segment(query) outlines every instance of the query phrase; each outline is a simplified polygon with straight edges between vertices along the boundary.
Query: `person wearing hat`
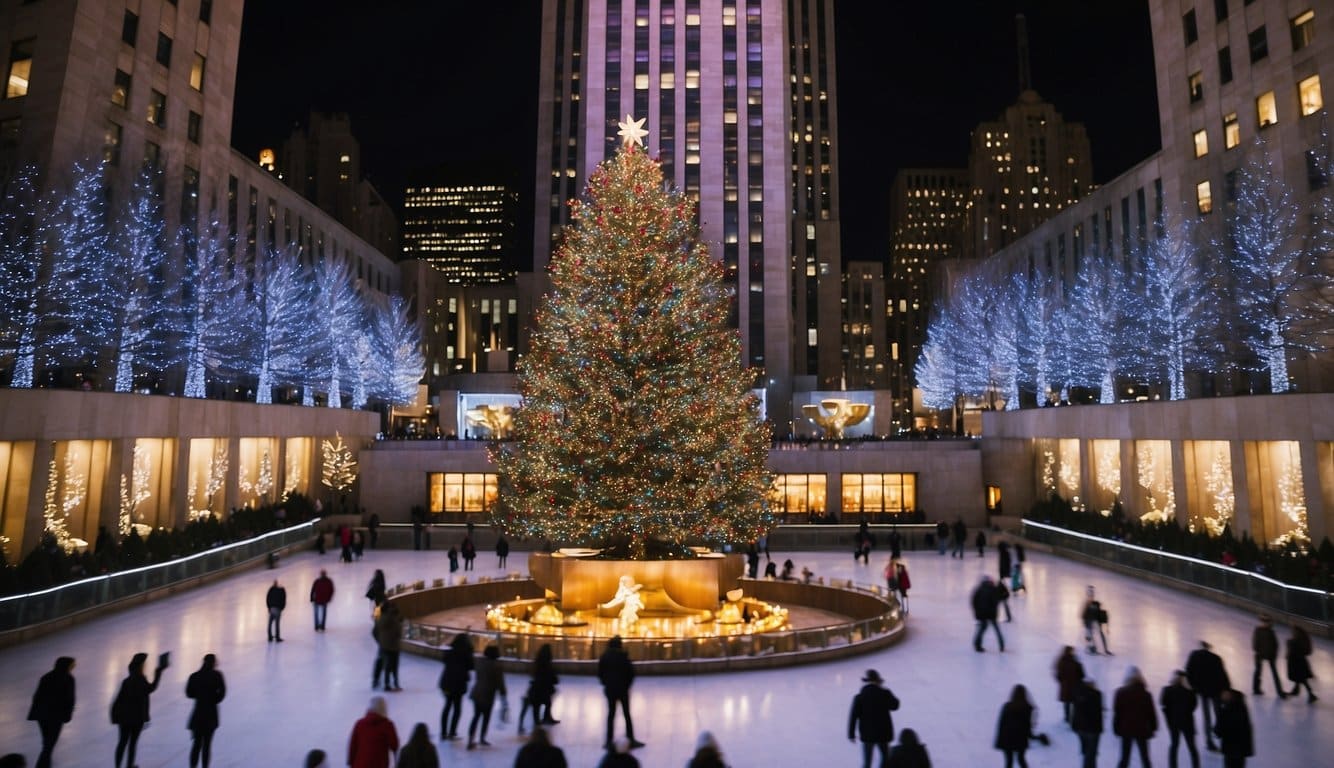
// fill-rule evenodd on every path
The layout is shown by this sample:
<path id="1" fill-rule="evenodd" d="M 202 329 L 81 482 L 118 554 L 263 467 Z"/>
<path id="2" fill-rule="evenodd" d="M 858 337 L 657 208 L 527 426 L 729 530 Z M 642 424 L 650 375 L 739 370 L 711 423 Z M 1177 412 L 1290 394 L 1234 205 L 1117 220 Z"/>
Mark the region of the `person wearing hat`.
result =
<path id="1" fill-rule="evenodd" d="M 1275 689 L 1280 699 L 1285 699 L 1287 695 L 1277 673 L 1276 662 L 1279 647 L 1277 636 L 1273 628 L 1271 616 L 1261 615 L 1252 635 L 1252 646 L 1254 661 L 1252 695 L 1263 695 L 1261 681 L 1263 664 L 1267 662 L 1271 670 Z"/>
<path id="2" fill-rule="evenodd" d="M 1200 646 L 1189 655 L 1185 669 L 1186 675 L 1190 685 L 1202 699 L 1203 724 L 1206 736 L 1206 747 L 1211 751 L 1217 751 L 1213 736 L 1212 720 L 1216 717 L 1222 692 L 1232 687 L 1221 657 L 1211 651 L 1211 644 L 1201 640 Z"/>
<path id="3" fill-rule="evenodd" d="M 1200 763 L 1195 741 L 1194 711 L 1197 707 L 1197 697 L 1195 692 L 1188 687 L 1185 671 L 1178 670 L 1174 672 L 1171 684 L 1162 689 L 1159 701 L 1170 737 L 1169 754 L 1169 766 L 1176 768 L 1179 742 L 1184 741 L 1191 758 L 1192 768 L 1199 768 Z"/>
<path id="4" fill-rule="evenodd" d="M 973 644 L 975 651 L 981 652 L 985 650 L 982 645 L 983 634 L 988 624 L 993 628 L 997 638 L 1000 652 L 1004 652 L 1004 639 L 996 621 L 1000 599 L 999 593 L 989 575 L 984 574 L 978 586 L 972 593 L 971 602 L 977 624 L 977 628 Z"/>
<path id="5" fill-rule="evenodd" d="M 848 739 L 855 742 L 859 733 L 862 744 L 863 756 L 863 768 L 870 768 L 873 752 L 879 750 L 881 757 L 881 766 L 888 760 L 889 745 L 893 740 L 893 726 L 891 712 L 898 709 L 900 702 L 889 689 L 883 687 L 884 680 L 876 670 L 870 669 L 861 680 L 865 684 L 853 699 L 848 725 Z"/>

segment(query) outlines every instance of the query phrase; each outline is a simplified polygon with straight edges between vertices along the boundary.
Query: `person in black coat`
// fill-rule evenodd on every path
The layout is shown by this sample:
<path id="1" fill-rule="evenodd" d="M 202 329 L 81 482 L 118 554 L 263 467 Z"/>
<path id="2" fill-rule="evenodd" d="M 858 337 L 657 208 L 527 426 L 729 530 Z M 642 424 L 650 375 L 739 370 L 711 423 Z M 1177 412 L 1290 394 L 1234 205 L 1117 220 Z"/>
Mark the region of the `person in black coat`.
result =
<path id="1" fill-rule="evenodd" d="M 281 612 L 286 608 L 286 591 L 276 578 L 266 594 L 266 605 L 269 617 L 267 630 L 269 642 L 283 642 L 280 629 Z"/>
<path id="2" fill-rule="evenodd" d="M 518 723 L 518 733 L 525 733 L 524 725 L 526 713 L 531 706 L 535 726 L 540 725 L 552 725 L 560 723 L 551 714 L 552 701 L 558 682 L 558 677 L 554 668 L 552 649 L 550 643 L 544 643 L 535 656 L 530 684 L 527 692 L 523 698 Z"/>
<path id="3" fill-rule="evenodd" d="M 1170 736 L 1169 761 L 1170 768 L 1176 768 L 1179 742 L 1184 741 L 1191 758 L 1192 768 L 1199 768 L 1199 757 L 1195 742 L 1194 712 L 1197 707 L 1197 694 L 1187 686 L 1186 672 L 1178 670 L 1173 675 L 1172 683 L 1162 689 L 1159 701 Z"/>
<path id="4" fill-rule="evenodd" d="M 635 739 L 629 703 L 629 692 L 634 680 L 634 671 L 632 662 L 623 648 L 623 640 L 619 635 L 611 638 L 606 649 L 599 659 L 598 666 L 598 678 L 604 689 L 604 694 L 608 703 L 605 748 L 611 749 L 613 745 L 614 725 L 616 706 L 620 705 L 626 725 L 626 734 L 632 748 L 641 747 L 645 745 Z"/>
<path id="5" fill-rule="evenodd" d="M 1080 740 L 1083 759 L 1083 768 L 1095 768 L 1100 737 L 1104 729 L 1103 720 L 1104 705 L 1103 696 L 1092 679 L 1085 679 L 1078 684 L 1073 694 L 1070 724 Z"/>
<path id="6" fill-rule="evenodd" d="M 925 746 L 920 741 L 915 731 L 910 728 L 905 728 L 900 735 L 900 743 L 891 750 L 884 768 L 931 768 L 931 762 Z"/>
<path id="7" fill-rule="evenodd" d="M 540 727 L 536 727 L 528 741 L 517 753 L 514 764 L 515 768 L 566 768 L 568 764 L 563 751 L 551 743 L 549 736 L 545 730 Z"/>
<path id="8" fill-rule="evenodd" d="M 1276 692 L 1280 699 L 1286 698 L 1287 694 L 1279 678 L 1276 665 L 1279 647 L 1277 636 L 1273 628 L 1271 616 L 1261 615 L 1259 624 L 1253 629 L 1252 644 L 1254 663 L 1252 695 L 1262 695 L 1261 680 L 1263 665 L 1267 662 L 1270 668 Z"/>
<path id="9" fill-rule="evenodd" d="M 218 705 L 225 697 L 226 690 L 223 676 L 217 669 L 217 660 L 215 654 L 206 654 L 200 669 L 189 676 L 186 688 L 186 696 L 196 701 L 187 726 L 193 735 L 189 763 L 194 768 L 202 760 L 203 768 L 208 768 L 211 758 L 211 744 L 213 735 L 220 723 Z"/>
<path id="10" fill-rule="evenodd" d="M 993 629 L 997 638 L 1000 651 L 1004 652 L 1004 639 L 996 621 L 1000 599 L 997 588 L 989 576 L 983 574 L 981 582 L 971 595 L 971 602 L 977 625 L 973 646 L 978 653 L 983 651 L 982 638 L 988 623 Z"/>
<path id="11" fill-rule="evenodd" d="M 1032 734 L 1033 705 L 1029 702 L 1026 689 L 1023 685 L 1016 685 L 1012 690 L 1010 698 L 1002 707 L 998 721 L 994 747 L 1004 753 L 1006 768 L 1012 768 L 1016 757 L 1020 768 L 1027 768 L 1026 753 Z"/>
<path id="12" fill-rule="evenodd" d="M 1214 732 L 1211 723 L 1217 714 L 1221 693 L 1231 688 L 1230 681 L 1221 658 L 1212 652 L 1210 644 L 1202 641 L 1199 648 L 1189 655 L 1185 669 L 1186 675 L 1190 685 L 1202 699 L 1203 722 L 1206 735 L 1206 746 L 1211 751 L 1218 751 L 1213 739 Z"/>
<path id="13" fill-rule="evenodd" d="M 998 581 L 1003 583 L 1005 580 L 1009 579 L 1012 573 L 1012 559 L 1010 546 L 1006 541 L 1002 541 L 997 544 L 998 556 Z"/>
<path id="14" fill-rule="evenodd" d="M 499 535 L 495 549 L 498 559 L 498 567 L 502 569 L 507 566 L 507 559 L 510 549 L 509 543 L 503 535 Z"/>
<path id="15" fill-rule="evenodd" d="M 1242 768 L 1245 764 L 1246 758 L 1254 755 L 1253 730 L 1243 695 L 1238 690 L 1228 689 L 1221 694 L 1214 734 L 1218 736 L 1224 760 L 1224 768 Z"/>
<path id="16" fill-rule="evenodd" d="M 899 708 L 900 702 L 889 689 L 883 687 L 884 680 L 876 670 L 870 669 L 861 680 L 865 684 L 853 699 L 848 724 L 848 739 L 853 742 L 860 735 L 863 754 L 863 768 L 869 768 L 874 750 L 880 751 L 882 768 L 887 764 L 889 757 L 889 745 L 893 740 L 893 726 L 891 712 Z"/>
<path id="17" fill-rule="evenodd" d="M 440 732 L 442 740 L 458 740 L 458 725 L 462 710 L 462 699 L 468 688 L 470 674 L 474 667 L 474 650 L 470 639 L 467 634 L 460 633 L 454 637 L 444 655 L 443 660 L 444 665 L 439 681 L 439 686 L 446 700 L 441 714 L 441 725 Z"/>
<path id="18" fill-rule="evenodd" d="M 1308 659 L 1312 652 L 1312 646 L 1308 633 L 1300 627 L 1294 626 L 1291 635 L 1286 644 L 1287 660 L 1287 676 L 1295 685 L 1289 695 L 1297 696 L 1304 685 L 1308 694 L 1308 703 L 1314 703 L 1319 699 L 1314 693 L 1309 682 L 1314 676 Z"/>
<path id="19" fill-rule="evenodd" d="M 150 683 L 144 672 L 144 666 L 148 658 L 147 653 L 138 653 L 133 656 L 128 668 L 128 675 L 122 682 L 118 693 L 111 707 L 111 722 L 119 727 L 119 735 L 115 753 L 115 767 L 121 768 L 123 758 L 128 751 L 127 765 L 134 767 L 138 739 L 145 725 L 150 719 L 150 695 L 157 689 L 163 671 L 168 667 L 166 653 L 159 657 L 159 664 Z"/>
<path id="20" fill-rule="evenodd" d="M 52 670 L 42 676 L 33 697 L 27 719 L 38 723 L 42 740 L 42 749 L 36 761 L 37 768 L 50 768 L 51 755 L 64 724 L 70 722 L 75 705 L 75 681 L 71 673 L 75 665 L 75 659 L 71 657 L 58 657 Z"/>

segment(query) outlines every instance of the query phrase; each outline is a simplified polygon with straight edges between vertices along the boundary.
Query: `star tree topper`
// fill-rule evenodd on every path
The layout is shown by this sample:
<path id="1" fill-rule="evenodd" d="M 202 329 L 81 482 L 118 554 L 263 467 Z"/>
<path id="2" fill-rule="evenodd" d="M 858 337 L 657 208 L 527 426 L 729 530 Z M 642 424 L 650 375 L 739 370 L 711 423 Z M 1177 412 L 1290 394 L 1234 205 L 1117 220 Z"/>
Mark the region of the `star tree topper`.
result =
<path id="1" fill-rule="evenodd" d="M 636 144 L 640 146 L 644 146 L 643 137 L 647 136 L 648 132 L 643 128 L 646 118 L 635 120 L 631 114 L 627 114 L 624 121 L 618 123 L 620 129 L 617 134 L 622 138 L 623 145 Z"/>

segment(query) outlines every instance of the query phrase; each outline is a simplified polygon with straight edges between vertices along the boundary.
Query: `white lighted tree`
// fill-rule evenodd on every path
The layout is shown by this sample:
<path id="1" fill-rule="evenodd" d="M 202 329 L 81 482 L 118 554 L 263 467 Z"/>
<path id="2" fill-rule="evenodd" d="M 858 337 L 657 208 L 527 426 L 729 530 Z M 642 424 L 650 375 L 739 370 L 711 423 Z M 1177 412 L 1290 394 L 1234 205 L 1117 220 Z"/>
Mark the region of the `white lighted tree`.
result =
<path id="1" fill-rule="evenodd" d="M 425 371 L 425 359 L 422 349 L 420 330 L 412 318 L 407 300 L 397 295 L 391 295 L 383 302 L 376 305 L 373 311 L 372 329 L 373 359 L 378 364 L 374 378 L 376 395 L 395 405 L 408 405 L 416 400 L 418 388 Z"/>
<path id="2" fill-rule="evenodd" d="M 1209 469 L 1205 475 L 1205 485 L 1210 504 L 1210 514 L 1204 515 L 1202 521 L 1208 534 L 1212 536 L 1220 536 L 1231 521 L 1235 507 L 1235 499 L 1230 462 L 1222 453 L 1216 453 Z"/>
<path id="3" fill-rule="evenodd" d="M 325 384 L 329 407 L 337 408 L 342 406 L 342 388 L 359 370 L 356 352 L 356 341 L 360 330 L 365 324 L 365 307 L 354 283 L 350 266 L 341 260 L 330 258 L 319 263 L 315 270 L 315 303 L 313 335 L 317 350 L 316 365 Z"/>
<path id="4" fill-rule="evenodd" d="M 136 366 L 161 371 L 169 361 L 168 347 L 173 330 L 172 314 L 178 305 L 178 282 L 166 280 L 168 256 L 171 246 L 162 214 L 159 193 L 162 173 L 147 166 L 139 175 L 123 202 L 106 252 L 108 260 L 103 298 L 115 329 L 112 338 L 115 363 L 114 389 L 118 392 L 132 392 Z"/>
<path id="5" fill-rule="evenodd" d="M 52 536 L 60 547 L 67 550 L 72 547 L 70 542 L 71 536 L 67 525 L 68 517 L 68 512 L 63 506 L 60 500 L 60 484 L 61 476 L 57 460 L 53 454 L 48 464 L 47 481 L 44 497 L 43 511 L 44 533 Z"/>
<path id="6" fill-rule="evenodd" d="M 1236 199 L 1224 237 L 1215 246 L 1225 256 L 1229 281 L 1241 330 L 1241 340 L 1269 373 L 1271 392 L 1280 393 L 1290 389 L 1288 362 L 1290 355 L 1318 352 L 1328 348 L 1334 317 L 1327 292 L 1330 285 L 1329 254 L 1334 242 L 1334 206 L 1325 194 L 1313 215 L 1314 230 L 1305 240 L 1298 227 L 1302 214 L 1278 171 L 1265 143 L 1257 138 L 1244 164 L 1237 170 Z"/>
<path id="7" fill-rule="evenodd" d="M 1142 343 L 1136 346 L 1140 368 L 1149 374 L 1167 380 L 1171 401 L 1186 398 L 1185 373 L 1212 363 L 1217 342 L 1217 298 L 1202 263 L 1202 253 L 1197 236 L 1197 219 L 1184 216 L 1171 216 L 1164 212 L 1160 236 L 1151 238 L 1139 252 L 1140 268 L 1137 276 L 1143 300 L 1137 304 L 1141 321 Z"/>
<path id="8" fill-rule="evenodd" d="M 1020 376 L 1023 383 L 1035 393 L 1037 405 L 1041 407 L 1048 405 L 1054 378 L 1061 375 L 1061 365 L 1066 356 L 1063 344 L 1062 326 L 1057 321 L 1061 304 L 1059 281 L 1043 271 L 1038 270 L 1026 278 L 1017 277 L 1015 281 L 1019 306 L 1017 316 L 1019 327 L 1018 339 Z"/>
<path id="9" fill-rule="evenodd" d="M 1122 266 L 1104 255 L 1092 255 L 1082 261 L 1076 274 L 1075 284 L 1067 303 L 1070 310 L 1070 377 L 1073 384 L 1098 391 L 1100 403 L 1116 402 L 1116 378 L 1125 366 L 1128 333 L 1127 327 L 1135 299 L 1128 287 L 1128 278 Z"/>
<path id="10" fill-rule="evenodd" d="M 206 396 L 208 370 L 225 375 L 247 370 L 248 362 L 258 349 L 257 323 L 258 305 L 250 302 L 246 266 L 236 264 L 229 254 L 229 241 L 222 225 L 215 220 L 208 224 L 202 236 L 186 233 L 185 237 L 196 237 L 193 248 L 187 248 L 182 277 L 181 326 L 183 330 L 179 355 L 185 369 L 184 396 L 201 399 Z"/>
<path id="11" fill-rule="evenodd" d="M 33 382 L 38 326 L 38 303 L 44 288 L 40 281 L 43 265 L 43 249 L 38 214 L 37 172 L 29 166 L 21 169 L 0 187 L 0 277 L 0 361 L 14 366 L 10 385 L 14 387 L 31 387 Z"/>
<path id="12" fill-rule="evenodd" d="M 122 473 L 120 479 L 120 506 L 118 522 L 119 531 L 122 536 L 127 535 L 135 521 L 139 504 L 151 498 L 150 481 L 150 457 L 146 447 L 136 442 L 133 452 L 132 476 L 128 477 Z"/>
<path id="13" fill-rule="evenodd" d="M 254 348 L 251 364 L 257 380 L 256 403 L 272 403 L 272 388 L 281 385 L 308 385 L 307 364 L 311 349 L 313 293 L 311 279 L 299 260 L 299 253 L 294 245 L 279 251 L 271 252 L 256 266 L 254 298 L 251 313 Z"/>

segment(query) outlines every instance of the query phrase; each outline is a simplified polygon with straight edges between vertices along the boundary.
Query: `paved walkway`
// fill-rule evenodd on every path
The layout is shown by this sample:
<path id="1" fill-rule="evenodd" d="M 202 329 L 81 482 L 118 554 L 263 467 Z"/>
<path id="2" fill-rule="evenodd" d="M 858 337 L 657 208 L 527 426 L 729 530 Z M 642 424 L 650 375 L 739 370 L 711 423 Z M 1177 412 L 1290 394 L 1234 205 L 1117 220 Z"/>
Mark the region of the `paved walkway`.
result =
<path id="1" fill-rule="evenodd" d="M 1155 695 L 1202 637 L 1225 659 L 1237 689 L 1249 691 L 1251 615 L 1157 586 L 1049 556 L 1031 555 L 1027 567 L 1029 594 L 1010 600 L 1015 621 L 1005 625 L 1006 653 L 988 636 L 984 655 L 973 652 L 968 594 L 982 572 L 996 570 L 994 550 L 983 561 L 973 551 L 963 562 L 929 552 L 907 553 L 913 580 L 909 634 L 900 645 L 861 658 L 782 670 L 674 678 L 640 678 L 632 695 L 638 737 L 649 745 L 636 753 L 647 768 L 684 766 L 700 730 L 713 729 L 733 767 L 859 766 L 860 749 L 845 740 L 848 705 L 866 668 L 877 668 L 903 703 L 894 725 L 918 729 L 937 767 L 1002 765 L 1001 754 L 992 749 L 998 710 L 1015 683 L 1028 684 L 1052 746 L 1033 745 L 1030 766 L 1078 766 L 1078 740 L 1062 723 L 1050 667 L 1062 644 L 1081 645 L 1078 615 L 1086 584 L 1096 584 L 1111 618 L 1110 645 L 1116 656 L 1080 657 L 1109 699 L 1131 663 L 1141 667 Z M 184 697 L 184 681 L 205 653 L 216 652 L 229 687 L 214 748 L 214 766 L 300 766 L 307 749 L 328 750 L 333 767 L 344 765 L 349 728 L 367 707 L 373 650 L 365 588 L 374 568 L 384 568 L 390 584 L 437 577 L 447 571 L 443 552 L 381 551 L 352 566 L 310 553 L 284 560 L 277 571 L 252 571 L 216 584 L 99 619 L 0 654 L 0 752 L 21 751 L 33 762 L 39 747 L 38 729 L 24 719 L 37 680 L 61 654 L 77 657 L 78 706 L 57 747 L 55 766 L 110 766 L 116 736 L 107 710 L 133 653 L 172 651 L 173 664 L 152 700 L 153 721 L 140 742 L 140 768 L 187 765 L 189 700 Z M 1268 680 L 1263 697 L 1248 697 L 1259 757 L 1250 764 L 1267 767 L 1329 765 L 1334 741 L 1334 643 L 1317 641 L 1313 662 L 1321 702 L 1278 701 Z M 565 676 L 556 699 L 553 737 L 575 767 L 598 764 L 606 705 L 595 679 Z M 418 721 L 439 727 L 438 663 L 404 654 L 401 693 L 388 694 L 390 715 L 404 739 Z M 513 722 L 492 729 L 492 747 L 467 753 L 461 743 L 441 744 L 443 766 L 510 767 L 520 742 Z M 877 582 L 886 556 L 878 551 L 867 568 L 843 553 L 795 554 L 793 560 L 823 576 Z M 320 567 L 327 567 L 338 588 L 325 634 L 313 633 L 307 592 Z M 266 643 L 264 593 L 275 575 L 289 589 L 283 644 Z M 1162 730 L 1151 744 L 1154 763 L 1167 766 L 1167 738 Z M 1114 766 L 1119 745 L 1105 733 L 1099 765 Z M 511 675 L 508 681 L 514 714 L 527 680 Z M 481 554 L 477 574 L 499 574 L 493 555 Z M 1221 757 L 1206 753 L 1204 767 L 1221 766 Z M 510 566 L 523 566 L 524 553 L 514 553 Z"/>

